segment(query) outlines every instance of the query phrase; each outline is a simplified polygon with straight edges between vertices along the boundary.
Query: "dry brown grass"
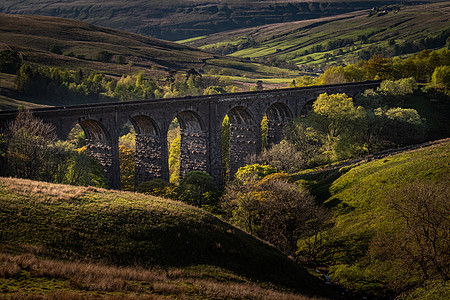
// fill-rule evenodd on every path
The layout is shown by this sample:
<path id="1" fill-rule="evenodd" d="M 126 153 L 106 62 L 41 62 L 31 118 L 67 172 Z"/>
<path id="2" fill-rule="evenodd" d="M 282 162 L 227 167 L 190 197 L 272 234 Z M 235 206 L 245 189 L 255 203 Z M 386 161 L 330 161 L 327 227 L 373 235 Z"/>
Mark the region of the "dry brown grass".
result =
<path id="1" fill-rule="evenodd" d="M 107 191 L 99 188 L 91 187 L 79 187 L 59 184 L 49 185 L 47 183 L 25 179 L 9 178 L 2 178 L 2 185 L 6 187 L 10 192 L 17 193 L 23 195 L 33 195 L 41 201 L 43 202 L 52 201 L 58 201 L 62 200 L 69 201 L 79 198 L 87 192 L 91 191 L 98 192 Z"/>
<path id="2" fill-rule="evenodd" d="M 164 269 L 160 268 L 146 269 L 139 267 L 132 268 L 128 267 L 116 267 L 103 265 L 75 262 L 54 261 L 37 258 L 32 254 L 15 255 L 0 253 L 0 278 L 19 277 L 22 270 L 26 270 L 36 277 L 57 278 L 69 279 L 71 291 L 49 291 L 43 295 L 35 295 L 11 294 L 0 297 L 0 299 L 96 299 L 100 296 L 89 295 L 89 291 L 120 293 L 120 295 L 107 294 L 102 297 L 108 299 L 156 299 L 170 297 L 175 297 L 179 299 L 195 299 L 199 298 L 232 299 L 318 299 L 292 293 L 265 288 L 251 282 L 225 282 L 212 279 L 201 279 L 202 275 L 195 271 L 187 269 Z"/>

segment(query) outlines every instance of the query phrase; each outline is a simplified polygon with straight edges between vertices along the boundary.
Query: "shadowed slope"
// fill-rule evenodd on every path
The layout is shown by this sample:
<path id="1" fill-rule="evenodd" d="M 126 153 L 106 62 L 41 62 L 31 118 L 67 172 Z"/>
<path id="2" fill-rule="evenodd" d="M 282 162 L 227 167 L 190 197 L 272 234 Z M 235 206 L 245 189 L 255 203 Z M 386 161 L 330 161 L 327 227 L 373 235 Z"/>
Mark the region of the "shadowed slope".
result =
<path id="1" fill-rule="evenodd" d="M 199 209 L 174 201 L 134 193 L 116 192 L 98 189 L 49 184 L 24 180 L 0 178 L 0 233 L 2 244 L 12 250 L 22 252 L 28 249 L 37 249 L 40 255 L 57 259 L 84 260 L 129 266 L 163 266 L 184 267 L 198 265 L 208 265 L 220 267 L 255 280 L 269 282 L 291 288 L 309 294 L 321 294 L 318 282 L 303 269 L 290 260 L 276 249 Z"/>

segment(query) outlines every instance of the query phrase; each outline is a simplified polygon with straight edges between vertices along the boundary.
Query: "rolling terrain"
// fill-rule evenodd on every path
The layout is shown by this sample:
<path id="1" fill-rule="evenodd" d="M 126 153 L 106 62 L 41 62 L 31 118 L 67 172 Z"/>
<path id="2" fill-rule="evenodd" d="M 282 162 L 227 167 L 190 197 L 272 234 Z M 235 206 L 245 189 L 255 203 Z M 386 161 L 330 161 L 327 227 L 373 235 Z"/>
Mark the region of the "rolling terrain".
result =
<path id="1" fill-rule="evenodd" d="M 371 55 L 377 53 L 386 56 L 396 56 L 420 51 L 424 49 L 430 49 L 444 47 L 450 34 L 450 2 L 445 2 L 414 6 L 391 7 L 387 10 L 373 11 L 360 11 L 334 16 L 311 20 L 274 24 L 226 32 L 183 41 L 181 43 L 220 53 L 227 54 L 238 57 L 261 58 L 276 58 L 297 64 L 331 64 L 354 63 L 361 59 L 369 59 Z"/>
<path id="2" fill-rule="evenodd" d="M 314 1 L 294 0 L 287 1 L 279 0 L 253 0 L 244 2 L 236 0 L 189 0 L 151 1 L 135 0 L 124 1 L 116 0 L 78 0 L 74 1 L 65 0 L 61 1 L 51 0 L 42 1 L 34 0 L 17 1 L 11 0 L 5 0 L 0 3 L 0 13 L 15 14 L 28 14 L 52 16 L 81 20 L 88 23 L 152 36 L 168 40 L 177 40 L 210 34 L 229 30 L 283 22 L 297 21 L 351 12 L 394 3 L 417 3 L 417 1 L 376 1 L 352 0 L 348 1 L 336 0 L 318 0 Z"/>
<path id="3" fill-rule="evenodd" d="M 203 74 L 216 75 L 234 75 L 234 80 L 238 81 L 242 78 L 253 83 L 258 79 L 291 78 L 298 75 L 297 71 L 268 66 L 236 58 L 216 55 L 191 47 L 127 32 L 91 25 L 80 21 L 51 17 L 0 14 L 0 51 L 12 49 L 18 51 L 24 63 L 29 63 L 44 66 L 61 68 L 74 72 L 80 69 L 90 71 L 98 72 L 118 78 L 128 75 L 136 75 L 142 72 L 145 77 L 154 81 L 164 82 L 165 78 L 174 70 L 182 73 L 193 68 Z M 16 92 L 14 75 L 0 73 L 0 103 L 3 109 L 18 107 L 24 102 L 35 101 L 24 97 Z M 98 55 L 106 51 L 110 56 L 108 60 L 98 59 Z M 51 48 L 59 49 L 59 53 Z M 249 88 L 245 85 L 244 90 Z"/>
<path id="4" fill-rule="evenodd" d="M 273 299 L 309 299 L 301 295 L 323 295 L 319 281 L 275 248 L 251 236 L 206 212 L 183 203 L 136 193 L 112 191 L 90 187 L 77 187 L 17 179 L 0 178 L 0 293 L 11 296 L 24 294 L 33 295 L 61 292 L 90 295 L 122 296 L 138 294 L 142 296 L 185 296 L 189 298 L 231 298 L 238 299 L 268 295 Z"/>
<path id="5" fill-rule="evenodd" d="M 328 276 L 349 288 L 370 293 L 392 297 L 406 291 L 410 292 L 416 288 L 417 295 L 409 299 L 424 299 L 427 292 L 432 299 L 446 299 L 450 293 L 450 287 L 447 280 L 439 281 L 441 277 L 432 271 L 434 267 L 428 266 L 427 254 L 434 255 L 444 264 L 444 269 L 448 270 L 448 214 L 450 210 L 448 199 L 448 188 L 450 169 L 450 140 L 446 139 L 433 145 L 370 161 L 364 161 L 340 168 L 321 172 L 304 172 L 294 175 L 298 183 L 308 188 L 318 201 L 333 211 L 334 216 L 331 226 L 320 233 L 321 244 L 317 245 L 315 261 L 318 265 L 327 266 Z M 417 249 L 423 249 L 422 263 L 427 265 L 425 280 L 418 264 L 420 255 L 409 261 L 405 249 L 417 255 Z M 427 233 L 404 230 L 406 224 L 413 224 L 413 228 L 422 228 L 427 232 L 433 233 L 437 239 L 432 242 L 426 237 Z M 417 239 L 407 240 L 398 237 L 408 236 L 413 233 L 417 234 Z M 307 252 L 305 244 L 301 244 L 300 251 Z M 421 285 L 428 280 L 433 282 L 427 287 Z M 426 220 L 427 224 L 418 222 L 417 219 Z M 421 216 L 412 214 L 416 210 Z"/>

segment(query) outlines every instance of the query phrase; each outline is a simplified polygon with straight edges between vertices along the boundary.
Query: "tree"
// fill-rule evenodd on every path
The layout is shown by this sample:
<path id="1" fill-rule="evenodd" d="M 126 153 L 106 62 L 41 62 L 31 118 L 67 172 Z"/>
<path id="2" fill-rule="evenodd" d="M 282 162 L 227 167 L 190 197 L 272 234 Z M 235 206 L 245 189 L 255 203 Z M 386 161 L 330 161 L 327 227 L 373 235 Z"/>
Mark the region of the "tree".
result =
<path id="1" fill-rule="evenodd" d="M 7 50 L 0 51 L 0 72 L 2 73 L 17 74 L 22 64 L 22 60 L 18 52 L 16 51 L 7 49 Z"/>
<path id="2" fill-rule="evenodd" d="M 314 166 L 323 162 L 321 150 L 325 143 L 326 139 L 323 134 L 322 134 L 312 127 L 307 125 L 305 119 L 301 117 L 299 117 L 289 124 L 284 131 L 285 138 L 288 143 L 292 145 L 297 152 L 301 153 L 302 158 L 306 165 L 310 167 Z"/>
<path id="3" fill-rule="evenodd" d="M 62 50 L 60 46 L 55 44 L 51 44 L 49 48 L 49 51 L 52 53 L 61 55 L 63 54 Z"/>
<path id="4" fill-rule="evenodd" d="M 180 155 L 181 137 L 178 136 L 170 145 L 169 152 L 169 162 L 170 182 L 173 183 L 178 183 L 180 178 Z"/>
<path id="5" fill-rule="evenodd" d="M 307 122 L 314 128 L 326 136 L 326 142 L 323 150 L 325 155 L 331 160 L 341 159 L 350 157 L 361 151 L 358 147 L 359 143 L 362 138 L 363 131 L 365 124 L 365 118 L 366 114 L 363 107 L 355 107 L 353 103 L 353 99 L 344 94 L 333 94 L 329 95 L 325 93 L 319 96 L 313 105 L 313 109 L 310 113 Z"/>
<path id="6" fill-rule="evenodd" d="M 135 179 L 135 151 L 127 146 L 125 145 L 119 145 L 120 174 L 122 186 L 122 189 L 126 191 L 133 191 L 135 187 L 134 181 Z"/>
<path id="7" fill-rule="evenodd" d="M 203 95 L 208 95 L 221 94 L 226 93 L 226 90 L 219 86 L 210 86 L 204 90 Z"/>
<path id="8" fill-rule="evenodd" d="M 431 82 L 437 86 L 441 86 L 448 90 L 450 90 L 450 66 L 439 66 L 441 67 L 436 67 L 432 75 L 432 77 Z"/>
<path id="9" fill-rule="evenodd" d="M 236 181 L 241 182 L 243 183 L 252 181 L 259 180 L 270 174 L 275 173 L 277 172 L 276 168 L 273 167 L 269 165 L 251 164 L 253 165 L 247 165 L 243 167 L 240 167 L 236 173 L 235 178 Z"/>
<path id="10" fill-rule="evenodd" d="M 11 176 L 30 179 L 39 180 L 48 155 L 46 150 L 48 145 L 52 144 L 56 139 L 54 132 L 55 129 L 53 125 L 45 123 L 32 115 L 31 111 L 22 108 L 18 113 L 14 122 L 10 123 L 7 139 L 7 161 Z"/>
<path id="11" fill-rule="evenodd" d="M 222 156 L 222 160 L 223 178 L 224 182 L 228 182 L 229 178 L 229 158 L 230 152 L 229 154 L 230 145 L 229 140 L 230 142 L 230 123 L 228 115 L 226 115 L 222 123 L 221 130 L 221 140 Z"/>
<path id="12" fill-rule="evenodd" d="M 392 108 L 384 112 L 382 109 L 378 109 L 377 113 L 385 116 L 387 123 L 385 134 L 385 138 L 395 143 L 396 146 L 399 147 L 404 145 L 413 144 L 422 141 L 424 137 L 425 130 L 425 126 L 424 121 L 420 116 L 417 111 L 413 109 L 397 108 Z"/>
<path id="13" fill-rule="evenodd" d="M 385 80 L 381 83 L 379 88 L 377 90 L 382 93 L 386 95 L 395 96 L 403 96 L 408 94 L 412 94 L 418 87 L 417 83 L 414 78 L 410 77 L 411 78 L 406 78 L 395 81 L 389 80 Z"/>
<path id="14" fill-rule="evenodd" d="M 94 186 L 103 188 L 107 187 L 106 181 L 103 170 L 99 163 L 93 158 L 87 155 L 86 146 L 82 146 L 84 147 L 77 149 L 77 155 L 74 156 L 68 169 L 66 173 L 65 183 L 73 185 L 84 186 Z"/>
<path id="15" fill-rule="evenodd" d="M 112 53 L 106 50 L 101 50 L 103 51 L 100 51 L 96 54 L 95 59 L 102 62 L 111 62 L 113 55 Z"/>
<path id="16" fill-rule="evenodd" d="M 218 202 L 220 195 L 219 190 L 215 184 L 211 176 L 207 173 L 199 171 L 191 171 L 185 175 L 180 184 L 178 190 L 178 199 L 189 204 L 196 206 L 205 208 L 210 211 L 218 209 L 213 208 L 218 204 Z"/>
<path id="17" fill-rule="evenodd" d="M 279 144 L 274 145 L 269 149 L 264 151 L 258 155 L 254 155 L 250 157 L 249 162 L 251 164 L 257 164 L 270 165 L 274 167 L 278 170 L 287 172 L 291 173 L 299 171 L 305 167 L 305 161 L 301 152 L 297 151 L 293 145 L 286 140 L 282 140 Z"/>
<path id="18" fill-rule="evenodd" d="M 363 67 L 366 72 L 369 79 L 393 79 L 393 64 L 392 59 L 385 58 L 380 55 L 373 55 L 369 60 L 365 62 Z"/>
<path id="19" fill-rule="evenodd" d="M 311 221 L 317 219 L 321 214 L 325 217 L 320 217 L 324 222 L 326 214 L 324 210 L 316 205 L 312 196 L 305 190 L 290 182 L 287 174 L 276 173 L 267 176 L 263 179 L 258 181 L 252 180 L 242 183 L 236 183 L 228 187 L 224 199 L 224 206 L 232 223 L 242 228 L 250 233 L 271 243 L 288 255 L 294 255 L 297 249 L 297 240 L 309 233 L 308 229 Z"/>
<path id="20" fill-rule="evenodd" d="M 413 182 L 405 186 L 392 191 L 388 204 L 392 214 L 391 226 L 384 231 L 380 231 L 372 242 L 371 249 L 375 260 L 385 265 L 388 273 L 393 273 L 400 280 L 402 288 L 412 284 L 421 285 L 427 280 L 439 279 L 445 282 L 449 280 L 450 276 L 450 203 L 448 199 L 450 188 L 448 184 L 436 184 L 429 182 Z"/>

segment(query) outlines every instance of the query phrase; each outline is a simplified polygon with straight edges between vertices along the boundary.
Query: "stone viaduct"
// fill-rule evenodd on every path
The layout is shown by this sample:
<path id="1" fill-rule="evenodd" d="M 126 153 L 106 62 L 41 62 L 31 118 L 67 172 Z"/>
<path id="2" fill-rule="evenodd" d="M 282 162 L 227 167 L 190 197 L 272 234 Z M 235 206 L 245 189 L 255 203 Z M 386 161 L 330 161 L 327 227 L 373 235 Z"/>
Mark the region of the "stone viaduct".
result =
<path id="1" fill-rule="evenodd" d="M 46 122 L 54 123 L 59 139 L 66 139 L 70 131 L 76 124 L 80 124 L 85 133 L 88 153 L 103 166 L 110 188 L 120 189 L 121 185 L 120 181 L 118 141 L 121 130 L 129 120 L 132 124 L 136 133 L 135 178 L 137 183 L 155 178 L 169 179 L 167 132 L 173 119 L 177 118 L 181 127 L 180 172 L 181 177 L 191 170 L 207 171 L 219 186 L 223 184 L 223 174 L 221 146 L 221 127 L 225 116 L 229 115 L 230 125 L 230 175 L 234 173 L 244 162 L 245 156 L 261 151 L 262 144 L 261 123 L 264 116 L 268 118 L 268 145 L 279 142 L 282 137 L 282 127 L 294 118 L 307 112 L 316 98 L 323 93 L 344 93 L 351 96 L 379 86 L 379 81 L 363 82 L 250 92 L 154 100 L 106 103 L 36 109 L 32 113 Z M 0 126 L 3 130 L 10 121 L 14 119 L 18 111 L 1 111 L 0 116 Z"/>

